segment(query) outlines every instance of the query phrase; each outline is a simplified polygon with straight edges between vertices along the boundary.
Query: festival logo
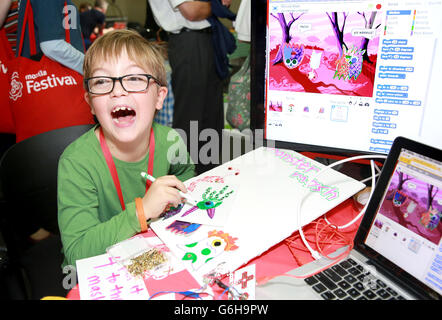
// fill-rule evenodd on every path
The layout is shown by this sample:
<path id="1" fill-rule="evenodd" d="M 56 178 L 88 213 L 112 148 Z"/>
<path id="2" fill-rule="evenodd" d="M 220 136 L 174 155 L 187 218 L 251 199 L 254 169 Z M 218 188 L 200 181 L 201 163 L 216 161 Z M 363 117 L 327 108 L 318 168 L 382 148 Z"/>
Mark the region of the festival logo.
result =
<path id="1" fill-rule="evenodd" d="M 23 85 L 18 79 L 19 77 L 18 72 L 14 72 L 11 77 L 11 88 L 9 94 L 10 99 L 14 100 L 15 101 L 22 96 Z"/>

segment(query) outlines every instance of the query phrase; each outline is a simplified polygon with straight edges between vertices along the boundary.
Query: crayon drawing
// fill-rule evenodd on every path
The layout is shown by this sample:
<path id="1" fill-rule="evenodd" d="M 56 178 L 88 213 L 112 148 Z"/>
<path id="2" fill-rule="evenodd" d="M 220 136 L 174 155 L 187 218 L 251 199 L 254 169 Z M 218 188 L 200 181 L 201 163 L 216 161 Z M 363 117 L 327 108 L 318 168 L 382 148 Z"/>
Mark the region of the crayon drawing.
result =
<path id="1" fill-rule="evenodd" d="M 229 191 L 224 194 L 224 193 L 228 188 L 230 186 L 225 186 L 219 191 L 212 191 L 212 187 L 208 187 L 202 195 L 202 201 L 198 202 L 197 205 L 186 211 L 182 216 L 183 217 L 193 212 L 198 209 L 202 210 L 206 210 L 209 218 L 213 219 L 215 212 L 215 208 L 222 204 L 224 199 L 230 196 L 234 192 L 233 190 Z"/>
<path id="2" fill-rule="evenodd" d="M 166 229 L 176 234 L 181 235 L 188 235 L 196 231 L 201 225 L 201 224 L 186 222 L 175 220 L 177 221 L 172 222 Z"/>
<path id="3" fill-rule="evenodd" d="M 232 251 L 238 249 L 238 247 L 235 243 L 237 239 L 222 231 L 214 230 L 208 232 L 208 236 L 200 240 L 186 244 L 178 244 L 177 247 L 184 251 L 184 254 L 181 259 L 186 262 L 186 261 L 190 262 L 193 270 L 197 270 L 204 264 L 227 251 Z"/>
<path id="4" fill-rule="evenodd" d="M 234 198 L 237 188 L 223 183 L 216 183 L 200 182 L 194 186 L 194 191 L 190 192 L 191 196 L 195 199 L 200 201 L 194 206 L 186 204 L 178 211 L 180 216 L 178 219 L 181 221 L 185 221 L 193 223 L 203 224 L 215 226 L 223 226 L 227 219 L 232 208 Z"/>

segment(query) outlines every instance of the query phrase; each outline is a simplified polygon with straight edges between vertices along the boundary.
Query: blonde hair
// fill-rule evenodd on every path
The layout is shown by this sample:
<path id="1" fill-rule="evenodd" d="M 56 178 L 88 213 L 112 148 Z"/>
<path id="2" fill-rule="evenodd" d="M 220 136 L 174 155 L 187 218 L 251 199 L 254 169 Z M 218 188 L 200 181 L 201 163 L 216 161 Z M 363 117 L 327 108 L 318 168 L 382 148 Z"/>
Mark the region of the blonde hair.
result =
<path id="1" fill-rule="evenodd" d="M 97 62 L 112 59 L 117 59 L 125 50 L 129 58 L 134 61 L 137 65 L 150 71 L 154 77 L 160 81 L 163 86 L 167 86 L 166 69 L 165 71 L 164 60 L 162 55 L 156 46 L 148 41 L 135 31 L 129 30 L 119 29 L 108 32 L 96 39 L 86 52 L 84 60 L 83 70 L 84 78 L 86 79 L 92 76 L 93 69 Z"/>

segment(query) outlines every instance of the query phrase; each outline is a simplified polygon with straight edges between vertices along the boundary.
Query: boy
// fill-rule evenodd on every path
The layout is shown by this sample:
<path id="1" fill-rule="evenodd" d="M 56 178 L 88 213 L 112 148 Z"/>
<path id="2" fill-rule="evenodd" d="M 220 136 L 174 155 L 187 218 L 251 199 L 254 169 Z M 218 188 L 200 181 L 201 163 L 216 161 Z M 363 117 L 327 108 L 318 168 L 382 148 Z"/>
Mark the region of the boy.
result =
<path id="1" fill-rule="evenodd" d="M 184 159 L 178 157 L 176 150 L 185 150 L 185 146 L 178 133 L 170 128 L 153 123 L 155 112 L 161 109 L 163 101 L 167 94 L 166 75 L 161 54 L 141 36 L 135 32 L 127 30 L 114 30 L 97 39 L 86 53 L 84 67 L 85 98 L 97 119 L 99 124 L 68 146 L 60 158 L 58 173 L 58 208 L 59 224 L 65 257 L 64 265 L 75 265 L 76 260 L 104 253 L 108 247 L 147 229 L 146 221 L 159 216 L 169 205 L 178 206 L 182 200 L 177 190 L 187 191 L 182 181 L 194 176 L 194 167 L 187 152 Z M 143 170 L 158 178 L 148 187 L 140 174 Z"/>

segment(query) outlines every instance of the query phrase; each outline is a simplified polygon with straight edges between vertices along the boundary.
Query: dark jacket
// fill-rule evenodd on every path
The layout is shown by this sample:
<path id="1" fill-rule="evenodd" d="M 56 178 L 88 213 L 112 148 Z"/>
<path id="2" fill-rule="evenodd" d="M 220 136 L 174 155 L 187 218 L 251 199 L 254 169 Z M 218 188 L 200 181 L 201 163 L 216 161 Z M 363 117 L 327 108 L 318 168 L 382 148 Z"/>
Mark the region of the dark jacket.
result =
<path id="1" fill-rule="evenodd" d="M 229 75 L 229 65 L 228 54 L 232 54 L 236 48 L 236 42 L 232 33 L 220 22 L 218 18 L 226 18 L 232 20 L 236 20 L 236 15 L 230 11 L 227 7 L 223 6 L 220 0 L 210 0 L 211 4 L 212 15 L 207 19 L 211 25 L 212 29 L 212 34 L 215 57 L 216 70 L 221 79 L 226 79 Z"/>

